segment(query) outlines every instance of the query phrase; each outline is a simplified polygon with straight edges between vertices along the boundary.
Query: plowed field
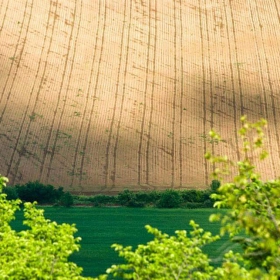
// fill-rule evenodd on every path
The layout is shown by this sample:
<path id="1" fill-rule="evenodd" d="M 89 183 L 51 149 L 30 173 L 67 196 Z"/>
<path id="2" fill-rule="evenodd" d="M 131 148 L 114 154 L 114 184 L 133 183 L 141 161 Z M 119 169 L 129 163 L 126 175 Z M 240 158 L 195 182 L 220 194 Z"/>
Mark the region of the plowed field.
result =
<path id="1" fill-rule="evenodd" d="M 51 1 L 34 0 L 0 0 L 0 158 L 0 173 L 10 178 L 11 184 L 37 180 L 57 186 L 62 185 L 69 191 L 86 193 L 101 192 L 112 193 L 124 188 L 139 189 L 205 187 L 210 183 L 212 167 L 202 157 L 207 150 L 231 155 L 235 159 L 239 158 L 240 143 L 237 138 L 240 115 L 247 114 L 249 120 L 256 120 L 262 117 L 268 120 L 268 147 L 271 157 L 259 170 L 268 178 L 277 177 L 280 173 L 279 119 L 280 115 L 280 2 L 276 0 L 62 0 Z M 207 133 L 212 127 L 221 132 L 227 142 L 217 145 L 211 143 Z"/>

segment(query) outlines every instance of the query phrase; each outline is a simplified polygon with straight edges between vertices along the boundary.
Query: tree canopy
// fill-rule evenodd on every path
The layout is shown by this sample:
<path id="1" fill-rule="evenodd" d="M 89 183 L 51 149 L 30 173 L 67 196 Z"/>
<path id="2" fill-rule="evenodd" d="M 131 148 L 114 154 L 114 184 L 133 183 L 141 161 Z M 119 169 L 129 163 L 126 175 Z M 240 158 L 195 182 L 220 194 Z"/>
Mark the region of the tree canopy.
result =
<path id="1" fill-rule="evenodd" d="M 256 171 L 253 161 L 266 159 L 267 153 L 264 147 L 265 138 L 263 130 L 267 123 L 263 119 L 254 123 L 249 123 L 244 115 L 241 119 L 242 125 L 239 132 L 243 146 L 241 153 L 244 158 L 237 162 L 232 161 L 226 156 L 219 156 L 208 153 L 205 156 L 209 161 L 217 166 L 213 174 L 215 178 L 221 180 L 222 184 L 212 196 L 216 200 L 214 207 L 228 209 L 210 216 L 210 222 L 219 221 L 221 225 L 219 236 L 213 236 L 208 232 L 204 232 L 194 221 L 190 223 L 194 229 L 188 233 L 184 231 L 177 231 L 175 236 L 169 236 L 147 225 L 148 231 L 154 234 L 154 240 L 144 245 L 139 245 L 134 252 L 131 247 L 123 247 L 116 244 L 112 245 L 128 263 L 113 266 L 107 270 L 107 274 L 126 279 L 261 279 L 280 279 L 280 180 L 262 181 L 260 176 Z M 226 234 L 234 242 L 240 243 L 243 249 L 242 253 L 229 250 L 223 257 L 222 265 L 215 268 L 211 266 L 209 258 L 202 251 L 203 246 Z M 228 175 L 233 168 L 236 173 L 232 182 L 223 182 L 224 175 Z M 213 130 L 208 133 L 215 143 L 222 140 L 221 136 Z M 257 153 L 257 157 L 249 157 L 253 153 Z"/>

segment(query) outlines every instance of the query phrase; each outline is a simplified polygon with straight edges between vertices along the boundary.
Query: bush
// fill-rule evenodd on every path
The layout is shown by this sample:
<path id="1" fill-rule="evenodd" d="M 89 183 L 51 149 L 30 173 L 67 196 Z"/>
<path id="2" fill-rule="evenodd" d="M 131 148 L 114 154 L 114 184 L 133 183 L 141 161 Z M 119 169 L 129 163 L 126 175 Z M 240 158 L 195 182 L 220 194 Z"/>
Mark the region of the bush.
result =
<path id="1" fill-rule="evenodd" d="M 141 202 L 145 204 L 146 205 L 152 205 L 150 204 L 156 205 L 157 202 L 160 198 L 161 197 L 161 193 L 157 191 L 151 191 L 143 192 L 144 191 L 135 193 L 135 198 L 136 200 Z"/>
<path id="2" fill-rule="evenodd" d="M 197 202 L 195 203 L 203 202 L 202 193 L 202 191 L 198 190 L 184 190 L 186 191 L 182 191 L 181 194 L 182 198 L 184 202 Z"/>
<path id="3" fill-rule="evenodd" d="M 174 208 L 178 207 L 189 208 L 199 208 L 199 204 L 202 207 L 212 207 L 213 202 L 210 197 L 211 193 L 214 193 L 210 190 L 205 191 L 197 190 L 186 190 L 182 191 L 178 190 L 152 191 L 147 191 L 133 192 L 127 189 L 121 192 L 116 196 L 100 195 L 90 196 L 74 196 L 69 193 L 65 193 L 62 187 L 57 189 L 50 185 L 45 185 L 37 181 L 33 182 L 29 182 L 23 185 L 17 185 L 14 187 L 6 187 L 4 191 L 7 195 L 7 199 L 14 199 L 19 198 L 25 202 L 32 202 L 36 201 L 40 204 L 54 204 L 57 206 L 64 206 L 69 207 L 75 204 L 83 204 L 96 207 L 115 205 L 119 205 L 129 207 L 148 207 L 150 206 L 164 208 Z"/>
<path id="4" fill-rule="evenodd" d="M 137 208 L 141 208 L 145 207 L 145 202 L 141 201 L 137 201 L 135 198 L 134 200 L 130 200 L 127 204 L 126 206 L 129 207 Z"/>
<path id="5" fill-rule="evenodd" d="M 212 208 L 214 203 L 212 199 L 208 199 L 203 202 L 203 207 L 201 208 Z"/>
<path id="6" fill-rule="evenodd" d="M 75 263 L 69 261 L 69 258 L 72 253 L 79 250 L 78 243 L 81 239 L 74 236 L 77 230 L 74 225 L 69 225 L 65 223 L 59 225 L 55 222 L 45 219 L 43 210 L 36 209 L 35 204 L 28 202 L 24 203 L 24 224 L 27 228 L 19 232 L 13 230 L 9 223 L 16 218 L 15 213 L 19 208 L 20 200 L 6 200 L 6 194 L 2 194 L 2 190 L 5 189 L 7 178 L 0 176 L 0 263 L 0 279 L 57 279 L 64 280 L 73 279 L 77 280 L 88 279 L 81 276 L 82 268 L 78 267 Z"/>
<path id="7" fill-rule="evenodd" d="M 87 203 L 91 202 L 95 207 L 110 205 L 119 205 L 127 207 L 147 207 L 152 206 L 162 208 L 176 208 L 180 207 L 187 208 L 204 208 L 213 206 L 213 202 L 210 197 L 212 193 L 211 190 L 186 190 L 182 191 L 178 190 L 152 191 L 142 192 L 133 192 L 127 189 L 119 193 L 117 196 L 98 195 L 90 197 L 83 196 L 81 197 L 75 196 L 75 203 Z"/>
<path id="8" fill-rule="evenodd" d="M 71 194 L 72 193 L 67 192 L 63 194 L 60 199 L 59 204 L 62 206 L 66 207 L 70 207 L 72 206 L 74 202 L 73 197 Z"/>
<path id="9" fill-rule="evenodd" d="M 127 206 L 132 205 L 135 201 L 136 203 L 136 197 L 134 193 L 127 189 L 123 191 L 118 194 L 117 199 L 118 203 L 123 206 Z"/>
<path id="10" fill-rule="evenodd" d="M 201 198 L 201 202 L 204 203 L 205 203 L 205 202 L 210 200 L 212 203 L 213 206 L 214 201 L 211 197 L 211 195 L 214 193 L 210 190 L 204 190 L 206 191 L 202 191 Z"/>
<path id="11" fill-rule="evenodd" d="M 80 204 L 91 205 L 90 197 L 91 199 L 92 197 L 85 196 L 83 195 L 72 195 L 73 199 L 73 202 L 76 206 L 76 204 L 78 205 Z"/>
<path id="12" fill-rule="evenodd" d="M 183 200 L 179 192 L 175 190 L 169 189 L 160 194 L 162 195 L 161 196 L 157 203 L 157 207 L 162 208 L 175 208 L 180 207 L 181 204 Z"/>
<path id="13" fill-rule="evenodd" d="M 17 191 L 15 187 L 8 186 L 3 189 L 3 194 L 4 192 L 7 196 L 7 198 L 6 196 L 7 200 L 14 200 L 19 198 L 18 195 Z"/>
<path id="14" fill-rule="evenodd" d="M 51 185 L 45 185 L 37 181 L 33 182 L 29 182 L 24 185 L 16 185 L 15 187 L 19 198 L 24 202 L 32 202 L 36 201 L 40 204 L 48 204 L 48 203 L 52 204 L 60 200 L 60 199 L 64 193 L 62 187 L 56 189 Z"/>
<path id="15" fill-rule="evenodd" d="M 117 197 L 113 196 L 101 195 L 97 195 L 92 197 L 91 198 L 90 196 L 89 201 L 93 203 L 94 206 L 100 206 L 109 205 L 113 205 L 117 203 Z"/>
<path id="16" fill-rule="evenodd" d="M 221 184 L 219 180 L 212 180 L 210 187 L 211 187 L 212 192 L 217 193 L 217 191 Z"/>
<path id="17" fill-rule="evenodd" d="M 198 204 L 202 207 L 212 207 L 213 203 L 210 196 L 213 192 L 210 190 L 205 191 L 199 190 L 186 190 L 182 191 L 178 190 L 152 191 L 147 191 L 133 192 L 127 189 L 121 192 L 116 196 L 100 195 L 90 196 L 92 197 L 84 196 L 73 196 L 69 193 L 65 193 L 62 187 L 57 189 L 50 185 L 45 185 L 37 181 L 33 182 L 29 182 L 24 185 L 17 185 L 14 187 L 8 187 L 4 189 L 7 194 L 9 199 L 14 199 L 19 198 L 25 202 L 32 202 L 36 201 L 40 204 L 54 204 L 57 206 L 64 206 L 68 207 L 74 204 L 81 204 L 92 205 L 96 207 L 115 205 L 119 205 L 129 207 L 145 207 L 150 206 L 164 208 L 175 208 L 179 207 L 190 208 L 199 208 Z"/>

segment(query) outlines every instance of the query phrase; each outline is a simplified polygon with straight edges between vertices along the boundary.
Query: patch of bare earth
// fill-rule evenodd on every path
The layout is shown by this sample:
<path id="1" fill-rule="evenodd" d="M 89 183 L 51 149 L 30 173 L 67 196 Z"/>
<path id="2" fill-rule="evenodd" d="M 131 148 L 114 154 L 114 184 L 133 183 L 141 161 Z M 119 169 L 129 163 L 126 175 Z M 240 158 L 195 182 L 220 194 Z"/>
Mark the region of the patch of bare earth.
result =
<path id="1" fill-rule="evenodd" d="M 140 0 L 70 0 L 66 1 L 0 0 L 0 173 L 9 177 L 12 184 L 36 180 L 58 186 L 77 193 L 115 193 L 127 187 L 133 190 L 148 190 L 166 188 L 177 188 L 206 187 L 211 181 L 210 175 L 212 168 L 203 156 L 206 151 L 231 155 L 235 161 L 240 155 L 240 143 L 237 137 L 240 116 L 247 113 L 249 121 L 265 117 L 269 122 L 267 143 L 271 158 L 258 168 L 267 179 L 277 177 L 280 172 L 279 120 L 280 112 L 279 88 L 280 6 L 279 1 L 261 0 Z M 221 132 L 227 142 L 217 145 L 211 142 L 207 134 L 212 127 Z"/>

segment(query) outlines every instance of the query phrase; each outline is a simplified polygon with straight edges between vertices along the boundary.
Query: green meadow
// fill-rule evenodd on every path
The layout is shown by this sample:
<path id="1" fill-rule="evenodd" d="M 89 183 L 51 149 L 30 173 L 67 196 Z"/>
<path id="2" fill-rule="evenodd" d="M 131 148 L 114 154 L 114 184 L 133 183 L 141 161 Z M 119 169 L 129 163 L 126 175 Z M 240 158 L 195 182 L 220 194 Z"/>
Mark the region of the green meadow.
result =
<path id="1" fill-rule="evenodd" d="M 120 207 L 104 208 L 77 207 L 71 208 L 45 207 L 45 216 L 50 219 L 59 223 L 63 223 L 76 224 L 78 231 L 76 235 L 82 238 L 80 251 L 73 254 L 70 260 L 75 262 L 84 269 L 83 276 L 96 276 L 105 272 L 106 268 L 110 267 L 113 263 L 119 263 L 123 261 L 111 247 L 112 243 L 118 243 L 124 245 L 130 245 L 135 248 L 137 244 L 149 242 L 152 238 L 152 235 L 148 234 L 144 226 L 148 224 L 159 229 L 164 232 L 173 235 L 176 229 L 190 230 L 189 221 L 193 220 L 206 230 L 211 232 L 216 235 L 219 230 L 219 224 L 208 222 L 209 215 L 218 210 L 214 209 L 167 209 L 145 208 L 124 208 Z M 203 248 L 213 261 L 213 265 L 217 264 L 221 261 L 221 257 L 224 252 L 234 246 L 225 238 Z M 22 223 L 22 213 L 18 212 L 16 221 L 13 221 L 12 225 L 14 229 L 19 230 L 23 228 Z"/>

